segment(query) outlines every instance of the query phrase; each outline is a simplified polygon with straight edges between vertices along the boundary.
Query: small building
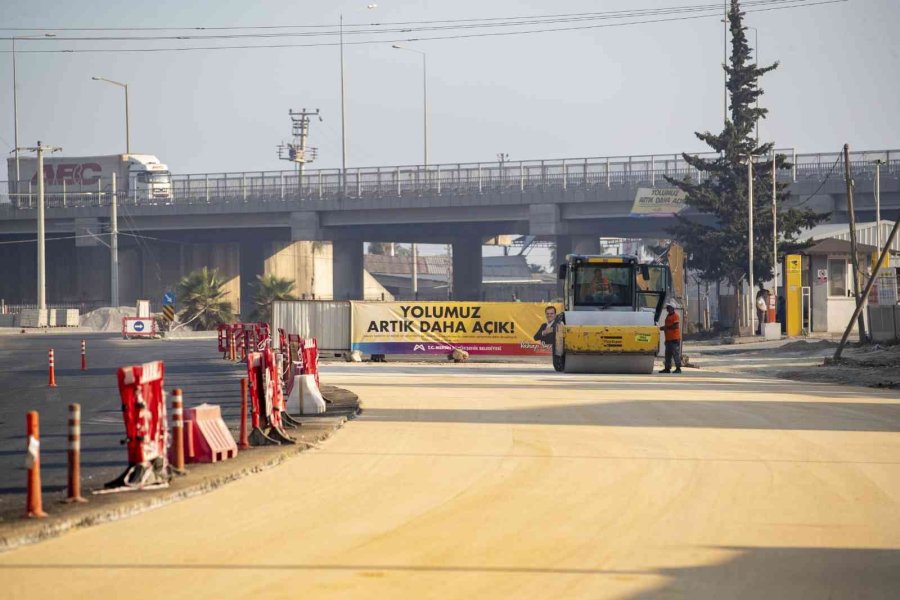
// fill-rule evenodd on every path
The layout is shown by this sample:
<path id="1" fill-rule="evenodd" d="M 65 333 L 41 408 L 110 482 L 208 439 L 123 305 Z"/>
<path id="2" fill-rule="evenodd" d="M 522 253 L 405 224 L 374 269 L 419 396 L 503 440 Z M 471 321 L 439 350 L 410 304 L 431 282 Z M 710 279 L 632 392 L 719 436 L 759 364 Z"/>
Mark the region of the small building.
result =
<path id="1" fill-rule="evenodd" d="M 856 305 L 853 290 L 853 269 L 851 259 L 850 241 L 834 238 L 824 238 L 801 252 L 808 258 L 805 278 L 810 289 L 811 327 L 812 332 L 829 333 L 842 333 L 853 314 Z M 857 256 L 863 286 L 870 270 L 871 258 L 876 248 L 867 244 L 857 244 Z"/>

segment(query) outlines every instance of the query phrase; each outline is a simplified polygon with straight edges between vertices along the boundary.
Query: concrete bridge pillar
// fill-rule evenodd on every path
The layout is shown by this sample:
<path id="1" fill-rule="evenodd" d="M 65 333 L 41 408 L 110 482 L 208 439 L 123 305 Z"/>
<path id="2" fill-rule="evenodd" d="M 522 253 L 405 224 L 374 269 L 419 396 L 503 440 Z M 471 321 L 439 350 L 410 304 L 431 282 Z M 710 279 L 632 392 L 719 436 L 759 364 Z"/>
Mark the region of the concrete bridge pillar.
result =
<path id="1" fill-rule="evenodd" d="M 258 281 L 256 276 L 265 274 L 266 243 L 263 237 L 245 239 L 240 242 L 239 253 L 240 300 L 239 307 L 241 320 L 245 322 L 250 320 L 255 308 L 254 301 L 255 291 L 254 284 Z"/>
<path id="2" fill-rule="evenodd" d="M 482 290 L 482 242 L 480 238 L 467 237 L 453 242 L 452 247 L 452 258 L 453 300 L 461 300 L 476 301 L 481 300 Z"/>
<path id="3" fill-rule="evenodd" d="M 573 254 L 590 255 L 595 255 L 600 253 L 599 239 L 599 235 L 580 235 L 578 236 L 571 236 L 571 245 Z"/>
<path id="4" fill-rule="evenodd" d="M 333 299 L 338 300 L 364 300 L 364 266 L 363 241 L 359 239 L 344 239 L 333 241 Z"/>

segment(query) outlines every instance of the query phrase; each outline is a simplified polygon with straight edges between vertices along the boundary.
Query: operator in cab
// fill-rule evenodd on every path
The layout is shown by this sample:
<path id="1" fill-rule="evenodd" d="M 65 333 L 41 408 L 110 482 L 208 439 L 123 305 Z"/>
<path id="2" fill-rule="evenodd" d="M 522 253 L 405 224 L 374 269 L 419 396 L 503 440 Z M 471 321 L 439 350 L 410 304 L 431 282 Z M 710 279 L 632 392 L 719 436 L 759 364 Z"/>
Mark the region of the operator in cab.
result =
<path id="1" fill-rule="evenodd" d="M 674 373 L 679 375 L 682 371 L 681 368 L 682 364 L 681 355 L 681 336 L 680 321 L 674 301 L 669 300 L 665 306 L 667 313 L 664 323 L 660 330 L 664 332 L 665 338 L 665 350 L 664 369 L 659 373 L 672 373 L 671 368 L 674 360 L 675 368 Z"/>

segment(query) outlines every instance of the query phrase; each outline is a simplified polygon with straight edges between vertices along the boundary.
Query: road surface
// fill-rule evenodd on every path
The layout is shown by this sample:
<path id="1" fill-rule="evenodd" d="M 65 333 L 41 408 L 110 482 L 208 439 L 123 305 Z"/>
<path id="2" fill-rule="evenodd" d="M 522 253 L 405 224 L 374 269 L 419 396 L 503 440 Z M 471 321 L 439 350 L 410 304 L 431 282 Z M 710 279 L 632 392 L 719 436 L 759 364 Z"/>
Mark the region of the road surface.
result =
<path id="1" fill-rule="evenodd" d="M 400 365 L 392 364 L 327 365 L 324 380 L 358 392 L 366 411 L 325 444 L 278 467 L 204 495 L 121 521 L 86 529 L 0 555 L 0 597 L 7 598 L 412 598 L 848 598 L 896 598 L 900 585 L 900 393 L 794 382 L 694 371 L 678 376 L 559 375 L 542 365 Z"/>

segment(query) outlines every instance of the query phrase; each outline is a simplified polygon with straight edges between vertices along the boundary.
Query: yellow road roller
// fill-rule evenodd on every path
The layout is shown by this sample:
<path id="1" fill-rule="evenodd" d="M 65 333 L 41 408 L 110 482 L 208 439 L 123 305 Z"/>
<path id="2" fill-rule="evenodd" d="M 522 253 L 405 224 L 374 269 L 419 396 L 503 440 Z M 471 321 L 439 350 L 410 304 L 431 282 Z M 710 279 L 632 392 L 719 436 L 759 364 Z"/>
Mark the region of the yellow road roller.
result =
<path id="1" fill-rule="evenodd" d="M 559 270 L 559 278 L 565 280 L 564 312 L 557 318 L 553 347 L 553 365 L 556 370 L 568 373 L 653 373 L 655 358 L 663 352 L 659 326 L 664 305 L 671 290 L 671 275 L 666 265 L 640 263 L 636 256 L 623 255 L 618 256 L 569 255 Z"/>

